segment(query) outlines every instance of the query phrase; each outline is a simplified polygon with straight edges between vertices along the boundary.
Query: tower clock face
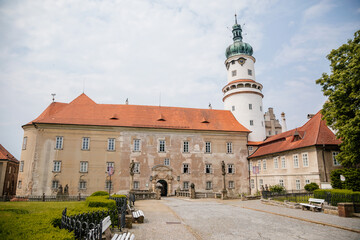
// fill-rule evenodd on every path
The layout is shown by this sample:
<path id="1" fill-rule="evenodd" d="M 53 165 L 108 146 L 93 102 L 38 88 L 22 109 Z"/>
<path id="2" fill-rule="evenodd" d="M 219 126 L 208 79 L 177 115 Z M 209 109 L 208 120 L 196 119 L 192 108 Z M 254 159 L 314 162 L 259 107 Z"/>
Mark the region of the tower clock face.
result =
<path id="1" fill-rule="evenodd" d="M 245 58 L 241 57 L 238 59 L 239 64 L 242 66 L 243 66 L 246 60 Z"/>

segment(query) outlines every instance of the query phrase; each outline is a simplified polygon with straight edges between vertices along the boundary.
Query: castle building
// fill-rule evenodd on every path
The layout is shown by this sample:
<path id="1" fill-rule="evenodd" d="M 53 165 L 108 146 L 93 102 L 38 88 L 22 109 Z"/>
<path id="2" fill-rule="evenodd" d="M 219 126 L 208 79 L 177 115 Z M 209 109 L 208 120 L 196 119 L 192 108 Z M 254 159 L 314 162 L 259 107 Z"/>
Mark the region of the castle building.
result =
<path id="1" fill-rule="evenodd" d="M 0 144 L 0 196 L 14 196 L 16 193 L 16 188 L 17 180 L 19 169 L 19 161 Z M 22 170 L 21 167 L 22 167 L 20 164 L 20 170 Z M 20 186 L 21 186 L 21 181 L 19 182 Z"/>

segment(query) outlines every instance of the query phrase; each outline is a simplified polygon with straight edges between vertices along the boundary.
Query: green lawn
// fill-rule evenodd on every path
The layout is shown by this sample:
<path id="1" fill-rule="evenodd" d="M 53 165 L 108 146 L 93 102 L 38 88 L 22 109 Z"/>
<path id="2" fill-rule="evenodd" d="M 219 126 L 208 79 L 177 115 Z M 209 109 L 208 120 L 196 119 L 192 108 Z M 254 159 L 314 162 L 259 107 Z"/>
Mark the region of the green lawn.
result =
<path id="1" fill-rule="evenodd" d="M 68 209 L 68 215 L 78 214 L 78 213 L 102 210 L 105 208 L 99 208 L 87 207 L 84 201 L 80 202 L 0 202 L 0 239 L 37 239 L 74 239 L 74 235 L 66 230 L 62 230 L 56 227 L 53 227 L 52 222 L 55 219 L 61 219 L 61 215 L 64 208 Z"/>

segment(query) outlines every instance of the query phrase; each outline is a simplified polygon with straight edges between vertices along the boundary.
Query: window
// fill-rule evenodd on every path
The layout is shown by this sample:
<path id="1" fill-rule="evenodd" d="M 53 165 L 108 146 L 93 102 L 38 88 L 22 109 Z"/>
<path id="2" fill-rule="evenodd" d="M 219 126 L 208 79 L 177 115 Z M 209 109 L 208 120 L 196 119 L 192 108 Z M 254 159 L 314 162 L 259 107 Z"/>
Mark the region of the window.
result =
<path id="1" fill-rule="evenodd" d="M 189 151 L 189 142 L 188 141 L 184 141 L 183 144 L 183 151 L 184 153 L 188 153 Z"/>
<path id="2" fill-rule="evenodd" d="M 206 142 L 205 145 L 205 153 L 211 153 L 211 142 Z"/>
<path id="3" fill-rule="evenodd" d="M 249 170 L 252 171 L 253 171 L 253 166 L 252 161 L 250 161 L 249 166 Z"/>
<path id="4" fill-rule="evenodd" d="M 228 173 L 231 174 L 235 173 L 235 171 L 234 164 L 228 164 Z"/>
<path id="5" fill-rule="evenodd" d="M 107 180 L 106 183 L 106 184 L 105 188 L 108 189 L 113 189 L 113 185 L 112 181 Z"/>
<path id="6" fill-rule="evenodd" d="M 263 179 L 259 179 L 259 183 L 260 189 L 262 189 L 264 185 L 263 183 Z"/>
<path id="7" fill-rule="evenodd" d="M 235 106 L 232 106 L 232 111 L 235 111 Z"/>
<path id="8" fill-rule="evenodd" d="M 233 59 L 231 62 L 232 65 L 236 63 L 235 62 Z"/>
<path id="9" fill-rule="evenodd" d="M 165 158 L 164 161 L 164 165 L 166 166 L 170 166 L 170 159 L 169 158 Z"/>
<path id="10" fill-rule="evenodd" d="M 280 179 L 279 181 L 279 185 L 284 187 L 284 180 Z"/>
<path id="11" fill-rule="evenodd" d="M 310 180 L 306 179 L 305 181 L 305 185 L 308 184 L 310 184 Z"/>
<path id="12" fill-rule="evenodd" d="M 261 123 L 263 127 L 264 125 L 263 121 L 262 120 Z"/>
<path id="13" fill-rule="evenodd" d="M 24 165 L 24 161 L 20 161 L 19 172 L 23 172 Z"/>
<path id="14" fill-rule="evenodd" d="M 258 160 L 257 166 L 258 166 L 260 172 L 261 170 L 261 160 Z"/>
<path id="15" fill-rule="evenodd" d="M 298 168 L 299 167 L 299 163 L 298 156 L 297 154 L 295 155 L 293 155 L 294 167 L 294 168 Z"/>
<path id="16" fill-rule="evenodd" d="M 190 172 L 189 169 L 189 164 L 185 164 L 187 163 L 183 164 L 183 173 L 189 173 Z"/>
<path id="17" fill-rule="evenodd" d="M 212 188 L 212 182 L 211 181 L 207 181 L 206 184 L 206 190 L 211 190 Z"/>
<path id="18" fill-rule="evenodd" d="M 115 138 L 109 138 L 108 141 L 108 149 L 106 150 L 110 151 L 114 151 L 115 149 Z"/>
<path id="19" fill-rule="evenodd" d="M 88 162 L 84 161 L 81 161 L 80 164 L 80 172 L 88 172 Z"/>
<path id="20" fill-rule="evenodd" d="M 165 140 L 159 140 L 159 152 L 165 152 Z"/>
<path id="21" fill-rule="evenodd" d="M 248 149 L 250 151 L 254 150 L 253 149 L 253 146 L 249 146 Z"/>
<path id="22" fill-rule="evenodd" d="M 106 173 L 108 173 L 112 167 L 113 171 L 114 171 L 114 162 L 107 162 L 106 165 Z"/>
<path id="23" fill-rule="evenodd" d="M 140 174 L 140 163 L 139 162 L 135 162 L 134 165 L 134 173 Z"/>
<path id="24" fill-rule="evenodd" d="M 263 170 L 266 170 L 267 168 L 267 164 L 266 160 L 263 160 Z"/>
<path id="25" fill-rule="evenodd" d="M 250 126 L 253 126 L 254 125 L 253 120 L 250 120 Z"/>
<path id="26" fill-rule="evenodd" d="M 139 181 L 134 181 L 133 186 L 134 184 L 134 189 L 139 189 L 140 188 L 139 184 L 140 186 Z"/>
<path id="27" fill-rule="evenodd" d="M 251 186 L 252 189 L 255 188 L 254 179 L 252 179 L 250 180 Z"/>
<path id="28" fill-rule="evenodd" d="M 54 162 L 53 168 L 53 172 L 60 172 L 61 170 L 61 161 L 54 161 L 53 164 Z"/>
<path id="29" fill-rule="evenodd" d="M 205 173 L 209 174 L 212 173 L 212 165 L 210 164 L 206 164 L 205 167 Z"/>
<path id="30" fill-rule="evenodd" d="M 11 172 L 11 166 L 9 166 L 9 175 Z"/>
<path id="31" fill-rule="evenodd" d="M 24 136 L 23 141 L 22 149 L 25 150 L 27 145 L 27 137 L 25 137 Z"/>
<path id="32" fill-rule="evenodd" d="M 274 168 L 277 169 L 278 169 L 278 158 L 276 157 L 272 160 L 274 160 Z"/>
<path id="33" fill-rule="evenodd" d="M 21 189 L 22 185 L 22 181 L 20 179 L 18 182 L 18 189 Z"/>
<path id="34" fill-rule="evenodd" d="M 55 149 L 63 149 L 63 137 L 61 136 L 57 136 L 56 138 L 56 142 Z"/>
<path id="35" fill-rule="evenodd" d="M 308 167 L 309 166 L 308 155 L 307 153 L 303 153 L 302 155 L 303 165 L 304 167 Z"/>
<path id="36" fill-rule="evenodd" d="M 298 179 L 296 179 L 296 190 L 300 190 L 301 186 L 300 184 L 300 180 Z"/>
<path id="37" fill-rule="evenodd" d="M 228 154 L 232 153 L 232 142 L 227 142 L 227 152 Z"/>
<path id="38" fill-rule="evenodd" d="M 252 76 L 252 70 L 250 69 L 248 69 L 248 75 L 251 76 Z"/>
<path id="39" fill-rule="evenodd" d="M 340 163 L 336 158 L 339 153 L 340 152 L 332 152 L 333 165 L 335 166 L 339 166 L 340 164 Z"/>
<path id="40" fill-rule="evenodd" d="M 285 169 L 286 167 L 286 161 L 285 157 L 281 157 L 281 168 Z"/>
<path id="41" fill-rule="evenodd" d="M 86 181 L 82 180 L 79 182 L 79 189 L 83 189 L 82 190 L 86 189 Z"/>
<path id="42" fill-rule="evenodd" d="M 237 73 L 236 70 L 233 70 L 232 73 L 232 77 L 236 76 Z"/>
<path id="43" fill-rule="evenodd" d="M 86 137 L 82 138 L 82 150 L 89 150 L 90 139 L 91 138 Z"/>
<path id="44" fill-rule="evenodd" d="M 260 110 L 262 113 L 262 106 L 260 106 Z"/>
<path id="45" fill-rule="evenodd" d="M 140 151 L 140 139 L 134 139 L 133 151 L 137 151 L 135 152 Z"/>
<path id="46" fill-rule="evenodd" d="M 228 183 L 228 187 L 229 189 L 233 189 L 234 187 L 234 181 L 229 181 Z"/>
<path id="47" fill-rule="evenodd" d="M 252 104 L 249 104 L 249 110 L 252 110 Z"/>
<path id="48" fill-rule="evenodd" d="M 189 182 L 185 181 L 187 182 L 183 182 L 183 188 L 184 190 L 188 190 L 189 188 Z"/>
<path id="49" fill-rule="evenodd" d="M 52 183 L 52 189 L 58 189 L 59 183 L 57 180 L 53 180 Z"/>

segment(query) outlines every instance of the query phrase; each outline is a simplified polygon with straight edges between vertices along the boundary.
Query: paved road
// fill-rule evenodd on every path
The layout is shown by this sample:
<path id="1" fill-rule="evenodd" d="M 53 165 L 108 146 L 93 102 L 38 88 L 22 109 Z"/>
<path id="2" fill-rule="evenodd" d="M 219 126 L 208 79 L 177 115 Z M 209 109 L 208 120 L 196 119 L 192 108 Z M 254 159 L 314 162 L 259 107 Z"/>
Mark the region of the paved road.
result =
<path id="1" fill-rule="evenodd" d="M 328 240 L 333 239 L 360 239 L 360 233 L 342 229 L 342 227 L 353 229 L 360 232 L 360 218 L 343 218 L 336 216 L 325 214 L 273 206 L 264 205 L 259 201 L 243 201 L 233 200 L 223 201 L 212 199 L 200 199 L 194 200 L 178 198 L 163 198 L 163 200 L 148 200 L 136 202 L 136 208 L 144 211 L 145 217 L 145 224 L 133 224 L 134 228 L 130 231 L 135 233 L 137 240 L 144 239 L 154 239 L 159 240 L 164 239 L 198 240 L 219 239 L 223 240 L 232 239 L 281 239 L 285 240 L 292 239 L 324 239 Z M 325 223 L 324 225 L 308 222 L 308 220 Z"/>

